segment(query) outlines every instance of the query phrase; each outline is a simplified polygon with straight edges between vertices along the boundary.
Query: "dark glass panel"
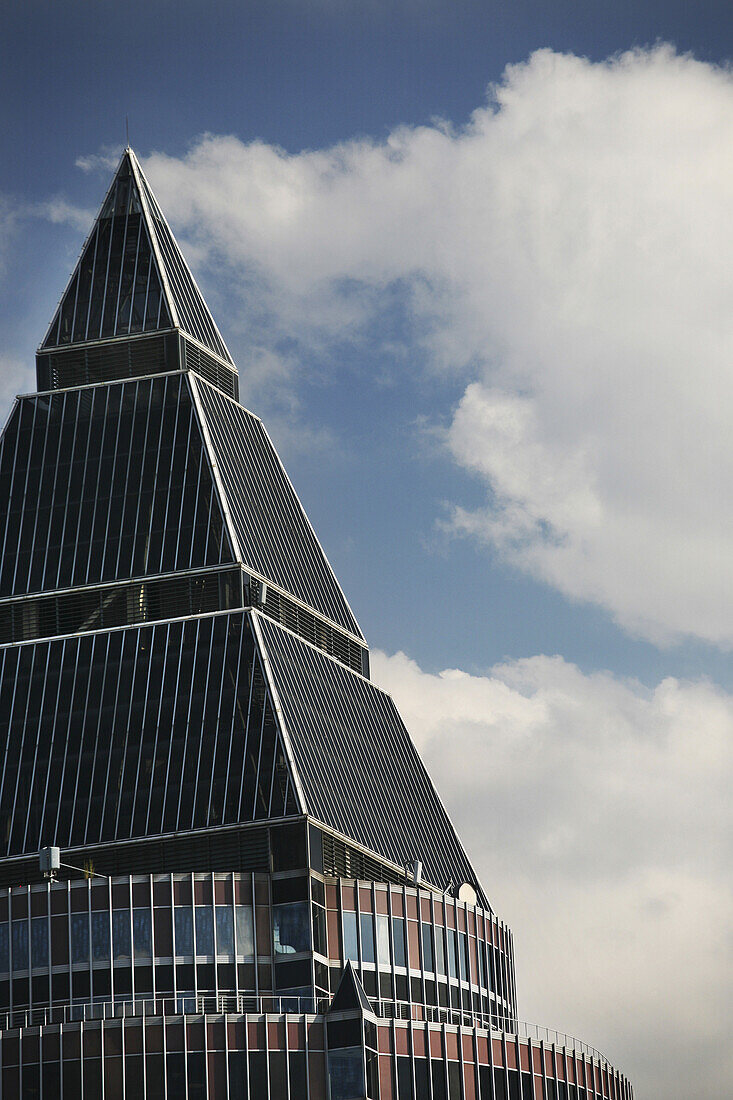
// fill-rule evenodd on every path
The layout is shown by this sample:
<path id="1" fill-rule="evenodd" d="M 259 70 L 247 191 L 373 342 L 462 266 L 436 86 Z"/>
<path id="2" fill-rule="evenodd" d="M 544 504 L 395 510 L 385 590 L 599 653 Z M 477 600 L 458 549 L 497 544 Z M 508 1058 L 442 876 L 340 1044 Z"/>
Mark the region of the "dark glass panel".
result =
<path id="1" fill-rule="evenodd" d="M 94 262 L 98 231 L 96 225 L 86 245 L 79 264 L 79 283 L 73 333 L 73 342 L 85 340 L 92 281 L 94 272 Z"/>

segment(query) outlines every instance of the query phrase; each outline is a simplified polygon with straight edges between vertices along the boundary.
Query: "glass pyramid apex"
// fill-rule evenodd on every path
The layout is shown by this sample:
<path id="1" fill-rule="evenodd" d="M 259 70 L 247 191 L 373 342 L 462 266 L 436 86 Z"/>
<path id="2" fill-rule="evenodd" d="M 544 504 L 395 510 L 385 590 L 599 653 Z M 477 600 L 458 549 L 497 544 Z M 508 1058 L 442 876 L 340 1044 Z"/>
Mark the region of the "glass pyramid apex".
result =
<path id="1" fill-rule="evenodd" d="M 233 369 L 233 360 L 131 147 L 125 151 L 40 349 L 46 351 L 77 345 L 177 329 Z"/>

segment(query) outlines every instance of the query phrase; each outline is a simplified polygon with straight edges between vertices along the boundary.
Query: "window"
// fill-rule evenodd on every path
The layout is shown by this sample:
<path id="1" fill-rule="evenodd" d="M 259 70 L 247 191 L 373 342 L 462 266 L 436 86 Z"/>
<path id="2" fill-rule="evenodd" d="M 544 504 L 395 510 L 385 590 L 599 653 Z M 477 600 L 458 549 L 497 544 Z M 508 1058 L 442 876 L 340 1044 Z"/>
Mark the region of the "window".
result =
<path id="1" fill-rule="evenodd" d="M 254 953 L 253 915 L 251 906 L 236 905 L 235 909 L 237 952 L 238 956 L 252 957 Z"/>
<path id="2" fill-rule="evenodd" d="M 360 918 L 361 944 L 362 952 L 362 959 L 364 963 L 375 964 L 374 928 L 373 919 L 371 913 L 361 913 Z"/>
<path id="3" fill-rule="evenodd" d="M 89 962 L 89 919 L 87 913 L 81 914 L 72 914 L 70 921 L 71 949 L 72 963 Z"/>
<path id="4" fill-rule="evenodd" d="M 390 966 L 389 920 L 386 915 L 376 915 L 376 922 L 377 944 L 377 953 L 378 963 L 380 967 L 387 968 Z"/>
<path id="5" fill-rule="evenodd" d="M 0 971 L 5 972 L 9 971 L 9 926 L 6 921 L 0 924 Z"/>
<path id="6" fill-rule="evenodd" d="M 94 961 L 105 961 L 109 960 L 110 954 L 110 943 L 109 912 L 92 912 L 91 917 L 92 947 L 92 957 Z"/>
<path id="7" fill-rule="evenodd" d="M 331 1100 L 357 1100 L 364 1097 L 365 1087 L 362 1050 L 360 1046 L 346 1049 L 330 1051 L 328 1057 Z"/>
<path id="8" fill-rule="evenodd" d="M 309 951 L 311 944 L 307 902 L 299 902 L 287 905 L 273 905 L 273 922 L 274 948 L 275 954 L 291 954 L 299 952 Z"/>
<path id="9" fill-rule="evenodd" d="M 423 922 L 421 926 L 422 940 L 422 949 L 423 967 L 425 971 L 433 973 L 434 969 L 433 939 L 432 926 Z"/>
<path id="10" fill-rule="evenodd" d="M 193 926 L 192 911 L 190 907 L 175 906 L 174 911 L 175 939 L 175 955 L 180 956 L 190 956 L 194 955 L 193 944 Z"/>
<path id="11" fill-rule="evenodd" d="M 144 958 L 149 959 L 152 953 L 151 914 L 149 908 L 134 908 L 133 913 L 133 931 L 134 953 L 136 959 Z"/>
<path id="12" fill-rule="evenodd" d="M 457 978 L 458 974 L 457 947 L 457 939 L 455 930 L 451 929 L 446 929 L 448 944 L 448 965 L 450 977 Z"/>
<path id="13" fill-rule="evenodd" d="M 358 954 L 357 918 L 356 913 L 345 911 L 343 913 L 343 930 L 344 956 L 346 960 L 350 960 L 358 964 L 359 959 Z"/>
<path id="14" fill-rule="evenodd" d="M 462 981 L 467 981 L 469 972 L 468 959 L 468 939 L 465 933 L 458 932 L 458 943 L 459 965 L 460 977 Z"/>
<path id="15" fill-rule="evenodd" d="M 446 975 L 446 959 L 445 952 L 444 929 L 438 925 L 435 930 L 435 944 L 436 964 L 437 974 Z"/>
<path id="16" fill-rule="evenodd" d="M 32 967 L 46 967 L 48 964 L 48 922 L 45 916 L 32 918 L 31 923 L 31 963 Z"/>
<path id="17" fill-rule="evenodd" d="M 212 907 L 208 906 L 195 906 L 195 915 L 196 949 L 196 955 L 214 956 L 214 932 Z"/>
<path id="18" fill-rule="evenodd" d="M 234 939 L 233 916 L 231 906 L 215 906 L 217 954 L 230 956 L 234 956 Z"/>
<path id="19" fill-rule="evenodd" d="M 405 925 L 404 919 L 399 917 L 392 917 L 393 932 L 394 954 L 394 961 L 396 966 L 402 967 L 406 967 Z"/>
<path id="20" fill-rule="evenodd" d="M 113 948 L 114 960 L 131 958 L 131 941 L 130 912 L 127 908 L 119 910 L 113 910 L 112 918 Z"/>

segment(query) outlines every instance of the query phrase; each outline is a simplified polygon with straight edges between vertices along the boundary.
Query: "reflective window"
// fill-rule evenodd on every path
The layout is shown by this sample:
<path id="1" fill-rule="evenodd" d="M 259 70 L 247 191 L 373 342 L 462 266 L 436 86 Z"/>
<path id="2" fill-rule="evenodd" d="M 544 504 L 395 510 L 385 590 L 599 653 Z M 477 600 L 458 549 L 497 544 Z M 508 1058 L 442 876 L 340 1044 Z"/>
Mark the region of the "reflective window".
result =
<path id="1" fill-rule="evenodd" d="M 174 911 L 175 937 L 175 955 L 180 956 L 193 956 L 194 952 L 193 945 L 193 920 L 192 909 L 189 907 L 175 906 Z"/>
<path id="2" fill-rule="evenodd" d="M 394 955 L 395 966 L 406 967 L 405 923 L 404 919 L 399 917 L 392 917 L 393 931 Z"/>
<path id="3" fill-rule="evenodd" d="M 361 941 L 362 953 L 362 960 L 366 963 L 375 963 L 374 927 L 372 915 L 368 913 L 361 913 L 360 918 Z"/>
<path id="4" fill-rule="evenodd" d="M 87 913 L 76 913 L 71 915 L 70 922 L 71 956 L 73 962 L 89 962 L 89 918 Z"/>
<path id="5" fill-rule="evenodd" d="M 14 970 L 28 969 L 28 928 L 26 920 L 12 921 L 12 958 Z"/>
<path id="6" fill-rule="evenodd" d="M 293 904 L 273 906 L 273 925 L 274 947 L 275 954 L 290 954 L 299 952 L 310 951 L 311 943 L 308 902 L 299 902 Z"/>
<path id="7" fill-rule="evenodd" d="M 112 917 L 113 949 L 114 960 L 123 959 L 129 960 L 131 956 L 131 939 L 130 912 L 127 908 L 119 910 L 113 910 Z"/>
<path id="8" fill-rule="evenodd" d="M 237 905 L 235 909 L 237 946 L 237 954 L 241 956 L 252 957 L 254 953 L 253 915 L 251 906 Z"/>
<path id="9" fill-rule="evenodd" d="M 465 933 L 459 932 L 459 954 L 460 976 L 463 981 L 468 980 L 469 969 L 468 956 L 468 938 Z"/>
<path id="10" fill-rule="evenodd" d="M 35 917 L 31 919 L 31 963 L 32 967 L 44 967 L 48 965 L 49 950 L 48 939 L 48 919 L 44 916 L 39 917 Z"/>
<path id="11" fill-rule="evenodd" d="M 389 918 L 385 915 L 376 915 L 377 944 L 377 952 L 378 962 L 381 967 L 390 967 L 389 919 Z"/>
<path id="12" fill-rule="evenodd" d="M 358 947 L 357 916 L 355 912 L 343 911 L 343 929 L 344 959 L 358 963 Z"/>
<path id="13" fill-rule="evenodd" d="M 196 954 L 214 956 L 214 937 L 213 914 L 211 906 L 195 906 Z"/>
<path id="14" fill-rule="evenodd" d="M 422 942 L 422 949 L 423 967 L 426 972 L 434 972 L 433 941 L 432 925 L 423 922 L 421 926 Z"/>
<path id="15" fill-rule="evenodd" d="M 448 945 L 448 967 L 450 977 L 456 978 L 458 974 L 457 947 L 457 939 L 455 929 L 446 929 Z"/>
<path id="16" fill-rule="evenodd" d="M 2 922 L 0 925 L 0 971 L 6 972 L 10 969 L 9 962 L 9 926 L 7 922 Z"/>
<path id="17" fill-rule="evenodd" d="M 362 1049 L 359 1047 L 330 1051 L 328 1057 L 331 1100 L 358 1100 L 365 1096 L 365 1086 Z"/>
<path id="18" fill-rule="evenodd" d="M 133 931 L 134 953 L 136 959 L 143 958 L 150 958 L 152 951 L 151 914 L 149 908 L 134 908 L 133 913 Z"/>
<path id="19" fill-rule="evenodd" d="M 435 931 L 436 972 L 442 975 L 446 975 L 446 959 L 445 952 L 444 929 L 440 926 L 436 926 Z"/>
<path id="20" fill-rule="evenodd" d="M 234 954 L 234 938 L 233 915 L 231 906 L 215 906 L 216 928 L 217 954 L 231 956 Z"/>
<path id="21" fill-rule="evenodd" d="M 93 911 L 91 915 L 92 945 L 92 957 L 94 961 L 105 961 L 109 960 L 110 954 L 110 942 L 109 913 L 104 911 L 96 912 Z"/>

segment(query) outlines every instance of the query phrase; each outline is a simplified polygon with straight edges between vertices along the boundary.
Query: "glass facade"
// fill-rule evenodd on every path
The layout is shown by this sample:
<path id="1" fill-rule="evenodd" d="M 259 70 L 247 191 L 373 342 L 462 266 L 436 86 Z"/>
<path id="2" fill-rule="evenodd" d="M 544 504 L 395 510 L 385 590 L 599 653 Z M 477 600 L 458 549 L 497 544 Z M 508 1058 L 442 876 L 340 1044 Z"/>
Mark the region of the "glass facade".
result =
<path id="1" fill-rule="evenodd" d="M 10 731 L 0 773 L 0 840 L 2 856 L 34 850 L 52 844 L 68 847 L 294 814 L 298 805 L 272 703 L 245 612 L 220 615 L 0 649 L 0 718 Z"/>
<path id="2" fill-rule="evenodd" d="M 492 910 L 391 698 L 369 682 L 367 644 L 261 421 L 237 403 L 235 366 L 132 151 L 127 149 L 37 358 L 43 392 L 18 399 L 0 439 L 0 887 L 0 1096 L 37 1100 L 143 1097 L 194 1100 L 633 1100 L 630 1086 L 596 1050 L 517 1019 L 512 936 Z M 61 868 L 43 880 L 37 852 L 48 845 L 62 849 Z"/>
<path id="3" fill-rule="evenodd" d="M 215 565 L 233 560 L 207 457 L 194 411 L 187 376 L 180 374 L 21 398 L 16 404 L 0 444 L 0 597 L 52 590 Z"/>

